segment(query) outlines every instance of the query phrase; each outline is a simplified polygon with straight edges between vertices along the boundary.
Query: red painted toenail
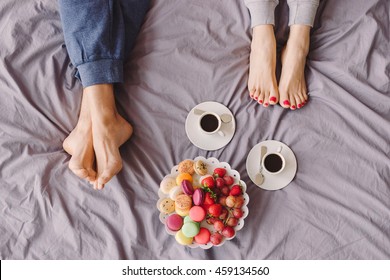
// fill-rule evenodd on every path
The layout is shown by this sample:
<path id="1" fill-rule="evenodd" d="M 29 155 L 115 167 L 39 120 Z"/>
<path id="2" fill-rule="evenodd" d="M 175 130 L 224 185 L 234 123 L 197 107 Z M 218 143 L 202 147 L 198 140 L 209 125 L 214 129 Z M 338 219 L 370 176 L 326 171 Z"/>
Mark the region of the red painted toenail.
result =
<path id="1" fill-rule="evenodd" d="M 253 100 L 253 95 L 251 95 L 250 96 Z"/>
<path id="2" fill-rule="evenodd" d="M 276 100 L 276 97 L 272 96 L 271 98 L 270 96 L 270 101 L 275 102 L 276 102 L 277 98 Z"/>
<path id="3" fill-rule="evenodd" d="M 290 106 L 290 102 L 287 100 L 286 100 L 282 103 L 285 105 L 286 105 Z"/>
<path id="4" fill-rule="evenodd" d="M 296 106 L 294 105 L 291 106 L 292 109 L 296 109 Z"/>
<path id="5" fill-rule="evenodd" d="M 266 102 L 266 103 L 263 104 L 266 106 L 270 105 Z"/>
<path id="6" fill-rule="evenodd" d="M 303 106 L 300 104 L 298 104 L 297 107 L 300 108 Z"/>
<path id="7" fill-rule="evenodd" d="M 255 97 L 253 98 L 256 100 L 259 98 Z"/>
<path id="8" fill-rule="evenodd" d="M 262 104 L 263 102 L 263 100 L 259 100 L 259 103 Z"/>

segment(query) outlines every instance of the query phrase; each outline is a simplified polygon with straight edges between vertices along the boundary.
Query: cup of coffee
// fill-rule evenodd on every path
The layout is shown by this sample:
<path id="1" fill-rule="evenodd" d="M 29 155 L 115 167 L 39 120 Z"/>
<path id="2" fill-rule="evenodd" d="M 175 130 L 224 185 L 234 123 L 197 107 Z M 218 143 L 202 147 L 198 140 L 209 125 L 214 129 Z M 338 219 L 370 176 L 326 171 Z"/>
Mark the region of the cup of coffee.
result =
<path id="1" fill-rule="evenodd" d="M 201 130 L 203 133 L 211 135 L 212 134 L 217 133 L 222 136 L 226 136 L 225 135 L 221 130 L 220 131 L 222 122 L 220 117 L 218 114 L 211 112 L 203 112 L 199 119 L 199 126 Z"/>
<path id="2" fill-rule="evenodd" d="M 281 173 L 284 170 L 285 166 L 285 159 L 281 153 L 281 148 L 276 152 L 270 152 L 265 155 L 262 160 L 263 171 L 264 170 L 268 173 L 273 175 Z"/>

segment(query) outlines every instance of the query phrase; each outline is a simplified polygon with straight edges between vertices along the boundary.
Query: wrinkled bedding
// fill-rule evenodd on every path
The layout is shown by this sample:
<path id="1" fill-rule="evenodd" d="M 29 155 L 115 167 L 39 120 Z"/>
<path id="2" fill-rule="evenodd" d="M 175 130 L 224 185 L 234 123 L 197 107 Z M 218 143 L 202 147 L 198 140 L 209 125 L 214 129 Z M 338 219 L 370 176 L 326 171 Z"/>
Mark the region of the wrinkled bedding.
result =
<path id="1" fill-rule="evenodd" d="M 134 126 L 134 136 L 120 148 L 124 169 L 101 191 L 94 191 L 89 184 L 77 178 L 68 168 L 69 156 L 62 148 L 63 141 L 76 124 L 80 107 L 82 87 L 73 77 L 74 72 L 67 55 L 56 1 L 45 0 L 23 1 L 1 0 L 0 8 L 0 259 L 390 259 L 390 47 L 389 0 L 321 1 L 312 34 L 306 72 L 310 101 L 303 109 L 293 112 L 277 106 L 265 109 L 251 101 L 246 90 L 251 38 L 250 17 L 243 1 L 153 0 L 131 57 L 125 67 L 126 81 L 115 94 L 120 112 Z M 201 155 L 227 162 L 240 173 L 247 185 L 250 199 L 245 226 L 234 239 L 217 248 L 206 250 L 184 248 L 168 235 L 159 220 L 156 205 L 160 180 L 181 160 Z M 253 146 L 266 139 L 277 139 L 289 145 L 297 156 L 298 170 L 295 178 L 284 190 L 266 191 L 254 186 L 245 170 L 246 157 Z M 196 104 L 210 100 L 221 102 L 235 114 L 237 128 L 233 140 L 221 150 L 209 152 L 196 148 L 186 137 L 184 126 L 187 114 Z M 275 27 L 279 51 L 288 38 L 288 6 L 282 0 L 276 11 L 277 23 Z"/>

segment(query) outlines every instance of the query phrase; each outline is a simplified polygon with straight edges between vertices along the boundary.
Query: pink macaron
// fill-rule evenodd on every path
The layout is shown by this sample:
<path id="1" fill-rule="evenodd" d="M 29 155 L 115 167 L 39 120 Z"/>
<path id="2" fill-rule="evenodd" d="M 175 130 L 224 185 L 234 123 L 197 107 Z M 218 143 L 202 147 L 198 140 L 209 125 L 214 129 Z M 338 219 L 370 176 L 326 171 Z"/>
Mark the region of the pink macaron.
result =
<path id="1" fill-rule="evenodd" d="M 207 228 L 201 227 L 199 232 L 194 238 L 197 243 L 202 244 L 207 244 L 210 240 L 210 232 Z"/>
<path id="2" fill-rule="evenodd" d="M 194 221 L 196 222 L 200 222 L 204 219 L 206 215 L 206 211 L 200 206 L 194 206 L 190 209 L 189 214 L 190 218 Z"/>
<path id="3" fill-rule="evenodd" d="M 204 193 L 202 189 L 199 188 L 195 190 L 192 197 L 193 201 L 194 204 L 199 206 L 199 205 L 203 204 L 204 198 Z"/>
<path id="4" fill-rule="evenodd" d="M 169 230 L 176 231 L 180 230 L 183 224 L 183 219 L 180 215 L 176 214 L 172 214 L 166 218 L 166 224 Z"/>

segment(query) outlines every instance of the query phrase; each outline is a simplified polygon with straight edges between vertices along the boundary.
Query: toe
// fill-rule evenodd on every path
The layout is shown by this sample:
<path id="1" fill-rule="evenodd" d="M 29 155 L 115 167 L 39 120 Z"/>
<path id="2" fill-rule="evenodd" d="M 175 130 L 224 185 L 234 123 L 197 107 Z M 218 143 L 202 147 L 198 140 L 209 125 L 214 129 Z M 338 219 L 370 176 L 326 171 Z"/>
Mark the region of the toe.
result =
<path id="1" fill-rule="evenodd" d="M 280 98 L 279 102 L 280 106 L 282 106 L 284 108 L 290 108 L 291 104 L 287 94 L 283 91 L 281 91 L 280 94 Z"/>
<path id="2" fill-rule="evenodd" d="M 256 102 L 257 101 L 259 97 L 260 93 L 261 92 L 257 89 L 254 91 L 253 98 Z"/>
<path id="3" fill-rule="evenodd" d="M 270 93 L 269 92 L 265 92 L 264 97 L 264 101 L 263 105 L 264 107 L 268 107 L 269 105 L 269 97 Z"/>
<path id="4" fill-rule="evenodd" d="M 297 108 L 296 101 L 294 97 L 295 96 L 291 96 L 289 100 L 291 105 L 290 108 L 291 110 L 295 110 Z"/>
<path id="5" fill-rule="evenodd" d="M 295 96 L 295 100 L 297 108 L 300 109 L 302 106 L 303 108 L 303 102 L 298 94 Z"/>
<path id="6" fill-rule="evenodd" d="M 253 88 L 249 90 L 249 95 L 251 99 L 253 99 L 255 94 L 255 90 L 256 92 L 255 88 Z"/>
<path id="7" fill-rule="evenodd" d="M 270 104 L 275 105 L 273 104 L 277 104 L 278 100 L 278 94 L 276 90 L 275 89 L 271 89 L 270 93 L 270 97 L 269 100 Z"/>
<path id="8" fill-rule="evenodd" d="M 264 100 L 264 92 L 261 92 L 257 101 L 258 101 L 259 104 L 263 104 Z"/>

